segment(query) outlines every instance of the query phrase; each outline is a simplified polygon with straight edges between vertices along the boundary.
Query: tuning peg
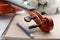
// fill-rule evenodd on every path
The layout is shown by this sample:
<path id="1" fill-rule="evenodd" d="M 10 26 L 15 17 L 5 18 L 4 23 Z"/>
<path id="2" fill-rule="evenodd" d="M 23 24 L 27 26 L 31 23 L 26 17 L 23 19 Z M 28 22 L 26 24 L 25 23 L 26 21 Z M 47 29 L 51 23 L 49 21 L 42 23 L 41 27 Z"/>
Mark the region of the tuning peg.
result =
<path id="1" fill-rule="evenodd" d="M 33 19 L 35 18 L 32 18 L 28 16 L 23 19 L 27 22 L 29 22 Z"/>
<path id="2" fill-rule="evenodd" d="M 35 28 L 39 26 L 40 25 L 31 25 L 33 26 L 29 26 L 29 29 Z"/>
<path id="3" fill-rule="evenodd" d="M 42 15 L 47 14 L 45 12 L 41 12 Z"/>

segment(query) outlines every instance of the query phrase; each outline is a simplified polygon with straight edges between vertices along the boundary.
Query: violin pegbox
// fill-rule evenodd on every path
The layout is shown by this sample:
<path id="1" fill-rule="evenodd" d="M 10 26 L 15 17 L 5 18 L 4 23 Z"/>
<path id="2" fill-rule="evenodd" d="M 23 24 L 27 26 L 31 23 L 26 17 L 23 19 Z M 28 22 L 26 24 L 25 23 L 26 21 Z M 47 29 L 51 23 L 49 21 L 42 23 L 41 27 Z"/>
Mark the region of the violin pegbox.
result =
<path id="1" fill-rule="evenodd" d="M 29 11 L 29 15 L 31 15 L 24 18 L 24 19 L 26 22 L 30 22 L 31 20 L 35 20 L 33 21 L 37 24 L 35 25 L 29 26 L 29 29 L 33 29 L 34 28 L 39 27 L 40 30 L 46 33 L 50 32 L 53 28 L 54 24 L 52 19 L 50 18 L 44 17 L 39 13 L 35 11 Z"/>

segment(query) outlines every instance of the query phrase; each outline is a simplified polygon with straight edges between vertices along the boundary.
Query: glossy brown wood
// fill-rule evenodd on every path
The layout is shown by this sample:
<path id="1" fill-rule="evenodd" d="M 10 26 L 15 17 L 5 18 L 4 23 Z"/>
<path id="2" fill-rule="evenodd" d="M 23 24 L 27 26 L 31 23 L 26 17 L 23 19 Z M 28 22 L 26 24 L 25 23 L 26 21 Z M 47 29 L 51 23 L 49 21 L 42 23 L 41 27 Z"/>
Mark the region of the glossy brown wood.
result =
<path id="1" fill-rule="evenodd" d="M 41 13 L 40 13 L 36 11 L 29 11 L 30 17 L 34 18 L 36 19 L 33 19 L 37 25 L 39 25 L 40 30 L 42 30 L 44 32 L 48 32 L 53 29 L 54 23 L 53 25 L 53 20 L 51 18 L 43 17 L 42 17 Z"/>
<path id="2" fill-rule="evenodd" d="M 4 1 L 0 1 L 0 14 L 4 14 L 13 13 L 17 13 L 15 12 L 20 11 L 22 10 L 16 7 L 12 6 L 13 5 L 9 3 Z"/>

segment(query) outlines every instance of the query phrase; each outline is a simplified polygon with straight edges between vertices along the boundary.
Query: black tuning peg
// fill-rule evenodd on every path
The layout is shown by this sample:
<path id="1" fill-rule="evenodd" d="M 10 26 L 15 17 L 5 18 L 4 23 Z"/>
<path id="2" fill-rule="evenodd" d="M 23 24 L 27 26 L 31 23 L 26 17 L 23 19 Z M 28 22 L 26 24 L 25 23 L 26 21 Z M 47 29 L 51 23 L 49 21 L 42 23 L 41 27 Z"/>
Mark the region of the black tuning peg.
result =
<path id="1" fill-rule="evenodd" d="M 33 26 L 29 26 L 29 29 L 35 28 L 40 26 L 38 25 L 31 25 Z"/>
<path id="2" fill-rule="evenodd" d="M 41 12 L 42 15 L 47 14 L 45 12 Z"/>
<path id="3" fill-rule="evenodd" d="M 32 18 L 28 16 L 23 19 L 27 22 L 29 22 L 33 19 L 35 18 Z"/>

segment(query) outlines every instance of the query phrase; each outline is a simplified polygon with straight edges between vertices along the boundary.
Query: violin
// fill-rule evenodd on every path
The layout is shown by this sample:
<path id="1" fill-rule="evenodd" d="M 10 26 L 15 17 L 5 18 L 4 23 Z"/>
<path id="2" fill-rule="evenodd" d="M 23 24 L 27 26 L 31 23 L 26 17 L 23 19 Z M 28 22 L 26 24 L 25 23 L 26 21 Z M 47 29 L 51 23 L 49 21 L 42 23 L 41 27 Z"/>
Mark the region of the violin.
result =
<path id="1" fill-rule="evenodd" d="M 39 27 L 40 30 L 46 33 L 50 32 L 53 28 L 54 24 L 52 19 L 50 18 L 44 17 L 41 15 L 42 14 L 36 11 L 29 11 L 29 15 L 31 15 L 26 17 L 23 19 L 27 22 L 31 22 L 29 21 L 34 20 L 37 25 L 35 25 L 29 26 L 29 30 L 30 29 L 34 28 Z"/>
<path id="2" fill-rule="evenodd" d="M 36 28 L 36 27 L 39 27 L 40 30 L 47 33 L 48 32 L 50 32 L 53 29 L 54 23 L 53 23 L 53 20 L 51 18 L 43 17 L 41 13 L 36 11 L 36 8 L 32 7 L 28 5 L 22 4 L 22 3 L 20 4 L 20 3 L 17 3 L 12 0 L 4 0 L 2 1 L 2 0 L 0 0 L 0 14 L 16 13 L 17 11 L 21 11 L 22 9 L 24 9 L 28 11 L 28 13 L 30 16 L 25 17 L 24 19 L 26 22 L 30 22 L 31 20 L 34 20 L 35 23 L 36 23 L 36 25 L 29 26 L 29 29 Z M 17 6 L 17 7 L 15 7 L 13 5 Z M 17 8 L 17 7 L 20 7 L 20 8 Z M 21 9 L 21 8 L 23 8 Z"/>

